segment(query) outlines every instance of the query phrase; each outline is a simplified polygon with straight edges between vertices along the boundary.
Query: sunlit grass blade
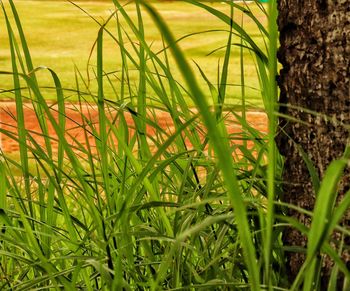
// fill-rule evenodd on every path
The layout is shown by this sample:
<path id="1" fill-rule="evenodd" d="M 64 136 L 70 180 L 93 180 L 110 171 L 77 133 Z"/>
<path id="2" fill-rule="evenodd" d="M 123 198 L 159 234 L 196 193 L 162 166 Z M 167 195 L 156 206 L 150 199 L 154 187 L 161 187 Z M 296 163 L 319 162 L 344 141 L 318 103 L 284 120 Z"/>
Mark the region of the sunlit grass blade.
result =
<path id="1" fill-rule="evenodd" d="M 204 95 L 198 85 L 192 71 L 179 48 L 176 44 L 173 36 L 159 14 L 148 4 L 143 2 L 144 6 L 151 15 L 154 21 L 157 25 L 168 43 L 180 70 L 183 75 L 187 85 L 190 89 L 195 102 L 202 116 L 208 130 L 209 137 L 218 157 L 222 172 L 225 179 L 232 204 L 235 210 L 238 227 L 242 242 L 242 246 L 244 250 L 245 259 L 249 272 L 252 290 L 259 290 L 259 272 L 256 263 L 256 257 L 249 230 L 249 226 L 247 220 L 245 208 L 236 176 L 232 169 L 233 167 L 229 149 L 227 143 L 222 142 L 221 133 L 223 135 L 222 128 L 217 128 L 215 120 L 210 111 Z"/>
<path id="2" fill-rule="evenodd" d="M 276 0 L 271 0 L 269 3 L 269 55 L 268 70 L 269 68 L 269 86 L 267 91 L 269 100 L 267 109 L 268 121 L 268 157 L 267 180 L 268 203 L 267 206 L 266 233 L 264 245 L 265 265 L 265 270 L 266 274 L 265 283 L 269 286 L 271 275 L 271 268 L 270 266 L 272 250 L 273 229 L 274 219 L 274 205 L 276 189 L 276 184 L 275 179 L 277 171 L 277 150 L 275 142 L 276 124 L 276 114 L 277 108 L 276 108 L 278 96 L 278 89 L 276 80 L 277 70 L 277 61 L 276 57 L 277 53 L 278 33 L 277 26 L 277 4 Z"/>
<path id="3" fill-rule="evenodd" d="M 10 47 L 12 68 L 13 72 L 13 80 L 15 91 L 15 95 L 16 109 L 17 119 L 18 137 L 20 142 L 19 147 L 21 163 L 23 170 L 27 200 L 29 207 L 29 211 L 34 217 L 33 207 L 31 201 L 29 178 L 28 152 L 26 145 L 26 134 L 24 112 L 23 108 L 23 104 L 21 92 L 21 87 L 19 77 L 19 73 L 17 68 L 16 59 L 17 59 L 14 47 L 15 40 L 13 32 L 12 27 L 9 21 L 8 16 L 2 2 L 1 3 L 6 22 Z M 22 210 L 27 211 L 27 209 L 25 208 Z"/>

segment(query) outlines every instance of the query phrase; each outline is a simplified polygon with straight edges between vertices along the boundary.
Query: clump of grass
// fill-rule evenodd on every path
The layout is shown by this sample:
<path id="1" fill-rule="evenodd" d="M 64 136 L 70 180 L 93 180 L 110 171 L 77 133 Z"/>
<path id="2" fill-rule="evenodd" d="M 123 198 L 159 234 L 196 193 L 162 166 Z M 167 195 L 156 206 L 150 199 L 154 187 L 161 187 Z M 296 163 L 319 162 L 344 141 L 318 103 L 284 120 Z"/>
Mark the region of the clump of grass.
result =
<path id="1" fill-rule="evenodd" d="M 196 72 L 190 67 L 170 29 L 150 4 L 138 1 L 134 2 L 136 18 L 131 18 L 122 3 L 114 0 L 115 9 L 106 22 L 101 24 L 95 43 L 96 65 L 93 75 L 87 82 L 79 70 L 75 69 L 76 88 L 68 90 L 62 88 L 59 77 L 50 68 L 34 67 L 14 1 L 10 0 L 10 12 L 2 5 L 11 50 L 12 72 L 0 72 L 12 75 L 17 109 L 17 132 L 1 129 L 1 133 L 19 141 L 19 160 L 3 153 L 0 162 L 0 245 L 1 289 L 84 289 L 129 290 L 246 289 L 253 290 L 268 289 L 285 290 L 290 287 L 285 273 L 281 235 L 285 222 L 290 223 L 307 232 L 305 228 L 284 216 L 279 198 L 282 161 L 276 152 L 274 142 L 277 89 L 275 82 L 277 33 L 274 23 L 276 16 L 275 1 L 271 1 L 269 12 L 271 24 L 268 32 L 251 12 L 250 5 L 256 5 L 266 14 L 265 7 L 260 2 L 238 4 L 228 2 L 230 14 L 225 14 L 204 3 L 187 1 L 202 8 L 227 24 L 227 42 L 222 67 L 218 69 L 218 83 L 212 83 L 199 65 Z M 246 118 L 243 50 L 248 50 L 254 56 L 269 123 L 269 134 L 264 134 L 251 127 Z M 225 106 L 227 79 L 230 69 L 232 38 L 239 36 L 242 97 L 242 112 L 238 113 Z M 83 144 L 66 130 L 67 113 L 66 98 L 73 93 L 79 102 L 75 105 L 81 113 L 82 122 L 78 124 L 85 139 Z M 242 26 L 232 20 L 235 11 L 243 11 L 269 40 L 268 52 L 256 44 Z M 114 73 L 104 71 L 104 41 L 106 37 L 113 38 L 123 65 Z M 144 11 L 151 15 L 164 39 L 162 51 L 154 51 L 145 38 Z M 23 100 L 30 101 L 37 116 L 44 144 L 40 144 L 28 129 L 23 111 Z M 46 70 L 51 76 L 56 94 L 57 107 L 47 102 L 36 76 L 37 72 Z M 315 251 L 322 246 L 336 258 L 323 236 L 312 235 L 307 263 L 314 267 Z M 347 199 L 332 218 L 318 206 L 316 212 L 322 214 L 310 229 L 310 235 L 325 218 L 332 221 L 326 231 L 330 232 L 348 204 Z M 98 112 L 98 124 L 93 123 L 83 110 L 87 98 Z M 207 83 L 213 99 L 210 104 L 197 82 L 199 76 Z M 229 134 L 227 128 L 233 115 L 243 130 L 239 133 Z M 168 114 L 173 130 L 168 130 L 158 123 L 159 114 Z M 174 60 L 182 74 L 181 80 L 174 77 Z M 312 278 L 305 278 L 305 287 L 317 280 L 314 270 Z M 90 89 L 93 81 L 98 88 L 96 96 Z M 338 268 L 347 275 L 348 271 L 336 260 Z M 112 88 L 113 95 L 105 93 L 106 84 Z M 336 165 L 328 171 L 339 173 L 340 166 Z M 50 136 L 49 126 L 53 128 L 57 139 Z M 7 18 L 10 13 L 14 16 L 14 24 Z M 330 191 L 321 186 L 321 194 Z M 303 278 L 298 278 L 295 289 Z M 114 21 L 114 27 L 106 26 Z"/>

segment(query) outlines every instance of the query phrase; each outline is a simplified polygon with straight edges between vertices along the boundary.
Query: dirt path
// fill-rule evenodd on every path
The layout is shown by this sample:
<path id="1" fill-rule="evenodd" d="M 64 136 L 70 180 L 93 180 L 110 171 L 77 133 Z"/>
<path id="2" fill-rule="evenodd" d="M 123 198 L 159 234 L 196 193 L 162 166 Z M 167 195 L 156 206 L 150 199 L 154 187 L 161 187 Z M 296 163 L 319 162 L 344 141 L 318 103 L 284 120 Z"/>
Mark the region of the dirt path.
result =
<path id="1" fill-rule="evenodd" d="M 91 121 L 91 125 L 98 129 L 98 114 L 96 106 L 85 104 L 80 109 L 78 104 L 68 104 L 66 107 L 66 131 L 67 140 L 72 144 L 76 144 L 81 143 L 82 145 L 86 144 L 86 139 L 82 129 L 82 117 L 81 113 Z M 16 136 L 16 108 L 14 102 L 0 102 L 0 127 L 12 133 Z M 24 112 L 26 128 L 38 144 L 44 145 L 44 139 L 40 133 L 41 132 L 36 115 L 31 104 L 25 104 Z M 260 131 L 266 132 L 267 124 L 267 118 L 264 112 L 247 112 L 247 120 L 250 125 Z M 0 145 L 3 152 L 8 153 L 16 152 L 19 148 L 18 143 L 15 139 L 8 136 L 0 132 Z M 156 124 L 168 132 L 174 131 L 174 126 L 168 113 L 161 111 L 156 113 Z M 232 114 L 228 114 L 227 119 L 227 126 L 229 133 L 233 134 L 242 132 L 241 126 Z M 55 131 L 51 125 L 48 125 L 49 134 L 52 139 L 58 139 Z M 125 114 L 127 123 L 133 128 L 133 121 L 130 113 Z M 155 130 L 151 126 L 147 126 L 147 135 L 155 135 Z M 52 104 L 52 113 L 57 120 L 58 115 L 56 106 Z M 88 134 L 89 143 L 94 144 L 94 135 Z M 107 113 L 111 119 L 115 116 L 116 111 Z M 53 150 L 57 149 L 57 142 L 52 142 Z"/>

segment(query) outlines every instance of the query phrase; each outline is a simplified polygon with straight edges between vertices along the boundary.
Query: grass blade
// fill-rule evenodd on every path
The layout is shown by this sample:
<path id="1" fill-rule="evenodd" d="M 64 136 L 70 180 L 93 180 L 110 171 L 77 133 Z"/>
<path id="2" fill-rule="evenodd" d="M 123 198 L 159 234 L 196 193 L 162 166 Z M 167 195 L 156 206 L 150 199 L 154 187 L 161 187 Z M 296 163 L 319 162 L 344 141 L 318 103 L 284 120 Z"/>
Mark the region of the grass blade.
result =
<path id="1" fill-rule="evenodd" d="M 146 2 L 142 2 L 143 5 L 150 14 L 164 36 L 165 39 L 168 43 L 180 70 L 183 75 L 186 82 L 191 91 L 192 95 L 195 97 L 194 101 L 198 107 L 205 123 L 214 148 L 219 159 L 220 164 L 228 189 L 230 199 L 235 210 L 238 223 L 239 232 L 242 240 L 242 246 L 244 250 L 245 260 L 249 271 L 251 286 L 252 290 L 259 290 L 259 272 L 256 263 L 256 258 L 247 220 L 246 210 L 243 201 L 237 179 L 235 173 L 232 173 L 232 158 L 227 144 L 222 142 L 222 128 L 218 129 L 215 120 L 210 112 L 204 95 L 198 86 L 192 71 L 179 48 L 176 44 L 174 37 L 158 13 Z"/>

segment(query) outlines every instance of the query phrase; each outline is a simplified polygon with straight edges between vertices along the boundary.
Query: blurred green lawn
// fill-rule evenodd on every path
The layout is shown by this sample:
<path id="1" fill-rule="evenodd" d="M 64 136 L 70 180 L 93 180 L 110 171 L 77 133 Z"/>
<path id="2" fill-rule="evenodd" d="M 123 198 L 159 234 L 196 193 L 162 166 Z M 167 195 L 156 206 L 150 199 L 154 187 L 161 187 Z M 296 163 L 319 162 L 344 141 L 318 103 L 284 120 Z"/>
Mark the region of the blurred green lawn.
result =
<path id="1" fill-rule="evenodd" d="M 75 88 L 74 65 L 80 70 L 83 76 L 87 78 L 87 61 L 93 44 L 96 38 L 99 27 L 95 22 L 75 6 L 66 1 L 38 1 L 16 0 L 15 3 L 20 15 L 33 60 L 35 66 L 46 66 L 54 70 L 59 75 L 64 88 Z M 200 66 L 212 83 L 217 84 L 218 74 L 218 68 L 222 66 L 225 51 L 222 49 L 208 55 L 211 51 L 226 45 L 228 32 L 208 32 L 186 38 L 179 43 L 187 57 L 192 63 L 199 81 L 208 93 L 207 87 L 194 63 L 195 62 Z M 227 30 L 228 26 L 202 9 L 186 3 L 176 1 L 174 2 L 154 2 L 153 4 L 165 19 L 177 38 L 196 32 L 211 30 Z M 254 60 L 248 50 L 244 50 L 244 67 L 247 102 L 255 106 L 261 106 L 261 96 Z M 232 105 L 240 102 L 241 91 L 240 60 L 239 56 L 240 50 L 237 46 L 233 46 L 229 75 L 227 102 Z M 106 34 L 104 42 L 104 68 L 106 72 L 119 70 L 122 64 L 117 45 Z M 101 22 L 107 19 L 113 9 L 112 1 L 74 2 Z M 0 71 L 11 71 L 10 53 L 8 47 L 8 38 L 2 12 L 0 18 Z M 145 12 L 144 23 L 146 37 L 154 51 L 158 51 L 162 46 L 161 36 L 156 26 Z M 256 26 L 246 15 L 242 19 L 242 14 L 235 10 L 234 17 L 238 23 L 242 23 L 249 34 L 265 52 L 264 40 Z M 42 72 L 39 76 L 40 86 L 53 86 L 49 73 Z M 12 82 L 9 76 L 0 75 L 0 90 L 12 88 Z M 267 19 L 254 3 L 250 7 L 259 20 L 265 25 Z M 209 4 L 229 14 L 229 6 L 223 3 L 217 2 Z M 127 9 L 132 17 L 136 20 L 134 5 L 130 4 Z M 112 32 L 116 32 L 116 23 L 113 19 L 108 27 Z M 113 91 L 107 88 L 106 92 L 107 98 L 114 99 Z M 0 98 L 12 98 L 11 93 L 0 93 Z M 93 75 L 94 58 L 88 71 Z M 233 43 L 241 43 L 237 36 L 233 38 Z M 174 65 L 174 75 L 181 79 Z M 131 32 L 123 21 L 123 27 L 127 32 Z M 54 94 L 47 93 L 47 98 L 54 98 Z M 116 78 L 113 82 L 118 86 Z M 97 89 L 92 86 L 92 90 Z"/>

